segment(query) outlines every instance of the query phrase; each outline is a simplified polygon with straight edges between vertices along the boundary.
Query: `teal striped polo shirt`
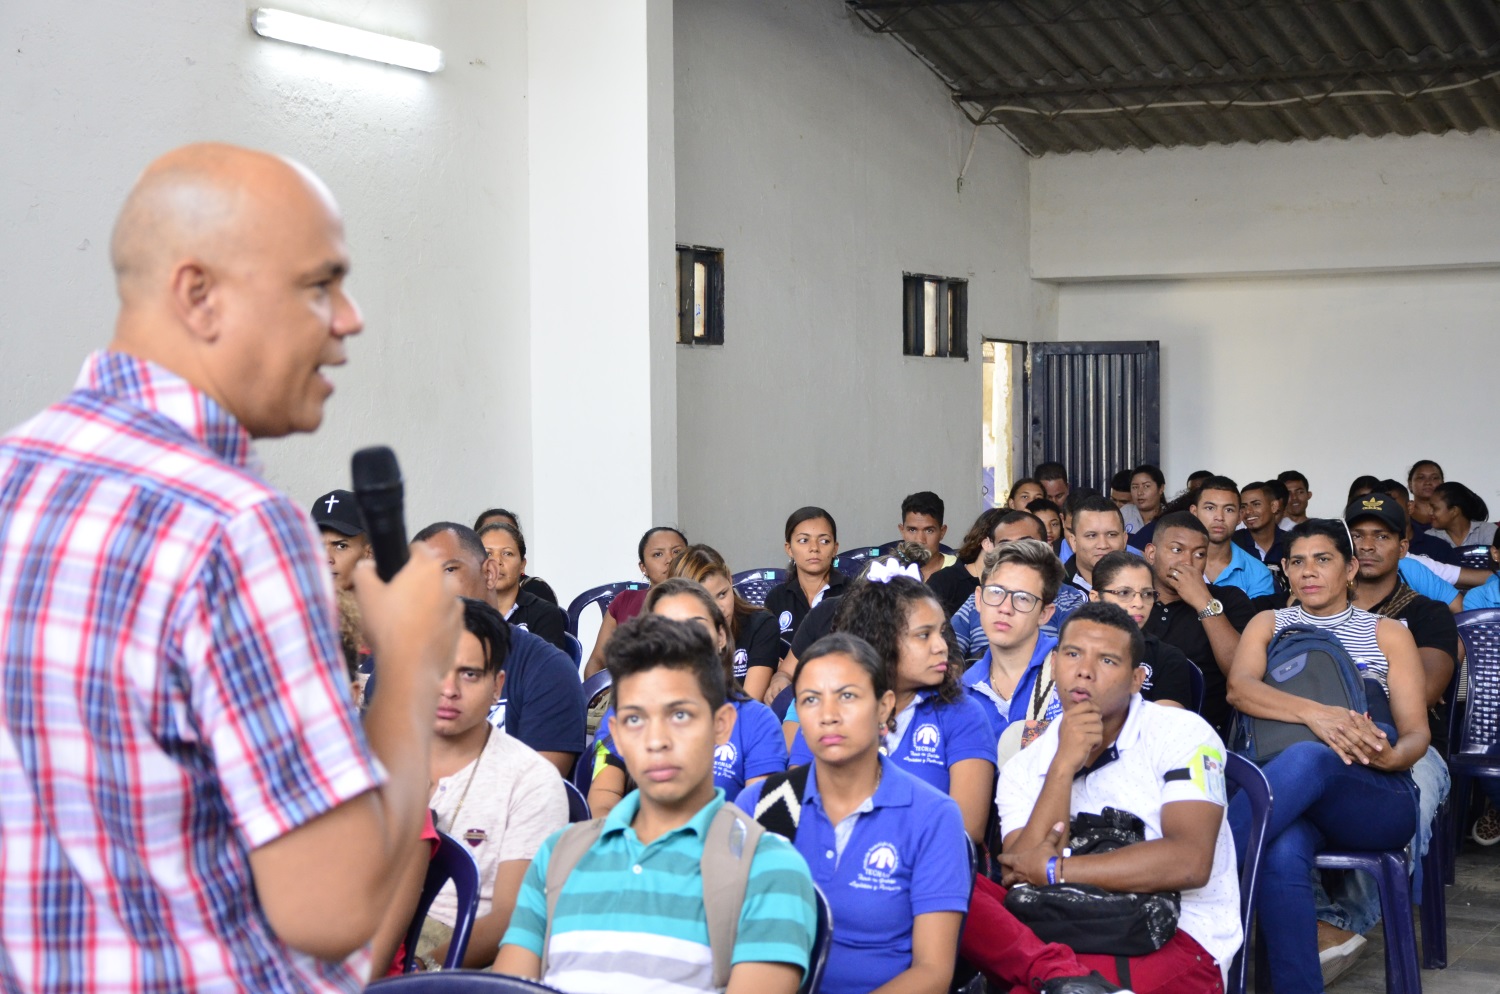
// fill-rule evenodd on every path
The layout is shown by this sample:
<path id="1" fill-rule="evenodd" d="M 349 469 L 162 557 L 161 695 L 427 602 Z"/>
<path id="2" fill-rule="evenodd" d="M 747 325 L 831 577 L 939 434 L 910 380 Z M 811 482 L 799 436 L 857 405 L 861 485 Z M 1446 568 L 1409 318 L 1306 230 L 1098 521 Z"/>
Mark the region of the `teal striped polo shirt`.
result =
<path id="1" fill-rule="evenodd" d="M 632 792 L 608 814 L 601 837 L 571 872 L 558 899 L 545 983 L 574 994 L 618 993 L 621 978 L 634 978 L 630 994 L 682 994 L 712 991 L 712 956 L 702 895 L 701 856 L 710 821 L 724 803 L 724 791 L 716 789 L 714 799 L 683 826 L 644 846 L 631 826 L 639 807 L 639 792 Z M 760 839 L 752 864 L 731 962 L 778 962 L 806 968 L 815 930 L 814 889 L 806 862 L 786 840 L 768 833 Z M 514 944 L 541 956 L 546 916 L 545 879 L 559 831 L 544 841 L 525 876 L 503 944 Z"/>

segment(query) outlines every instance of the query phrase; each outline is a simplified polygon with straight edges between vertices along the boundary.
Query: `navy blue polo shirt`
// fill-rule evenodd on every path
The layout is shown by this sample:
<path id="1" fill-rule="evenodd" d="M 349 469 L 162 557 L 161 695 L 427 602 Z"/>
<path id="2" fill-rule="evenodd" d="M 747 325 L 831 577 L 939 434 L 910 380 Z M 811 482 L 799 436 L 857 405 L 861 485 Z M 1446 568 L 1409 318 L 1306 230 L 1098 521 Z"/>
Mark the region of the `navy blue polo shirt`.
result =
<path id="1" fill-rule="evenodd" d="M 959 761 L 978 758 L 995 764 L 997 745 L 981 707 L 966 693 L 951 703 L 943 703 L 933 691 L 921 691 L 908 708 L 912 713 L 905 735 L 889 756 L 908 772 L 946 795 L 950 786 L 949 768 Z M 813 757 L 799 727 L 792 745 L 789 766 L 811 764 Z M 788 720 L 794 720 L 794 713 L 788 712 Z"/>
<path id="2" fill-rule="evenodd" d="M 911 967 L 914 917 L 930 913 L 967 911 L 972 884 L 962 816 L 956 802 L 909 774 L 889 757 L 882 757 L 882 779 L 866 810 L 847 816 L 856 820 L 842 848 L 818 794 L 815 768 L 809 774 L 794 846 L 808 863 L 814 880 L 829 900 L 833 929 L 827 967 L 820 990 L 825 994 L 866 994 Z M 763 785 L 755 783 L 741 795 L 738 805 L 753 812 Z"/>
<path id="3" fill-rule="evenodd" d="M 505 660 L 505 697 L 491 716 L 502 715 L 505 731 L 534 750 L 580 754 L 585 746 L 586 705 L 577 669 L 570 656 L 532 632 L 512 626 L 510 633 L 510 650 Z"/>
<path id="4" fill-rule="evenodd" d="M 1036 646 L 1031 659 L 1008 704 L 1002 704 L 989 681 L 993 650 L 989 650 L 964 675 L 963 682 L 969 697 L 981 707 L 993 731 L 995 746 L 1011 722 L 1026 719 L 1036 684 L 1045 662 L 1058 643 L 1055 639 L 1038 631 Z M 1062 712 L 1055 693 L 1048 691 L 1050 702 L 1045 704 L 1044 712 L 1040 717 L 1050 720 Z"/>

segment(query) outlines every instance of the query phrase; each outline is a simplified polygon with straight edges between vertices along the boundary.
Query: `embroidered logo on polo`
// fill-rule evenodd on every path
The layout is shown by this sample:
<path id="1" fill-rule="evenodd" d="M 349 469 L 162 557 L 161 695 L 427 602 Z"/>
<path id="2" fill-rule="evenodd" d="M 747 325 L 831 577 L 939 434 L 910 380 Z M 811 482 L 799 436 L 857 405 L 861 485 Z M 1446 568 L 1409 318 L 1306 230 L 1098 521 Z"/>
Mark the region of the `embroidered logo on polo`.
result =
<path id="1" fill-rule="evenodd" d="M 748 651 L 744 649 L 736 649 L 733 659 L 733 666 L 735 675 L 737 679 L 742 679 L 746 674 L 748 667 Z"/>
<path id="2" fill-rule="evenodd" d="M 911 730 L 910 735 L 911 745 L 906 758 L 906 762 L 945 765 L 941 749 L 942 736 L 939 727 L 932 723 L 924 723 Z"/>
<path id="3" fill-rule="evenodd" d="M 875 844 L 866 851 L 862 863 L 862 871 L 850 882 L 850 886 L 857 889 L 887 892 L 898 892 L 902 889 L 896 875 L 901 863 L 896 845 L 883 841 Z"/>
<path id="4" fill-rule="evenodd" d="M 793 616 L 791 611 L 787 610 L 780 613 L 778 620 L 780 631 L 785 632 L 791 629 L 792 625 Z"/>
<path id="5" fill-rule="evenodd" d="M 716 746 L 714 753 L 715 778 L 726 779 L 734 779 L 735 768 L 738 754 L 734 744 L 726 743 Z"/>
<path id="6" fill-rule="evenodd" d="M 1141 667 L 1144 671 L 1144 678 L 1141 690 L 1147 690 L 1153 687 L 1152 679 L 1153 675 L 1153 670 L 1150 664 L 1142 662 Z"/>

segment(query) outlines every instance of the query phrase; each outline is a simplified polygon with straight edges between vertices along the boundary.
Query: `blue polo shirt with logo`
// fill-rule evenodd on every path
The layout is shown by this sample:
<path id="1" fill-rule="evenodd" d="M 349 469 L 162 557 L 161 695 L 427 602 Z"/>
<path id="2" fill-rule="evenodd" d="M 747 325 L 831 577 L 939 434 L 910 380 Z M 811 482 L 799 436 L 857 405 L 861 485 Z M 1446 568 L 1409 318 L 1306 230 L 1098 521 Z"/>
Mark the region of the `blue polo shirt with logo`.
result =
<path id="1" fill-rule="evenodd" d="M 828 899 L 834 928 L 826 970 L 820 989 L 825 994 L 866 994 L 911 967 L 914 917 L 930 913 L 967 911 L 972 883 L 962 816 L 956 802 L 905 771 L 901 763 L 882 756 L 882 778 L 875 794 L 864 806 L 834 827 L 821 805 L 814 768 L 809 774 L 794 845 L 809 865 L 815 882 Z M 753 811 L 763 786 L 755 783 L 742 794 L 740 807 Z"/>
<path id="2" fill-rule="evenodd" d="M 1274 579 L 1270 571 L 1258 557 L 1251 554 L 1232 540 L 1229 544 L 1231 558 L 1229 564 L 1211 582 L 1216 585 L 1236 587 L 1252 598 L 1273 594 L 1276 590 Z"/>
<path id="3" fill-rule="evenodd" d="M 761 702 L 752 700 L 734 700 L 729 702 L 736 708 L 736 720 L 728 740 L 715 748 L 714 778 L 715 786 L 723 790 L 727 798 L 734 800 L 749 780 L 787 770 L 787 751 L 781 725 L 770 708 Z M 608 723 L 614 712 L 612 707 L 606 711 L 600 726 L 601 744 L 616 761 L 622 759 L 613 739 L 608 736 Z"/>
<path id="4" fill-rule="evenodd" d="M 981 659 L 968 669 L 963 679 L 967 693 L 982 709 L 992 728 L 996 745 L 1008 726 L 1014 721 L 1025 720 L 1040 673 L 1048 657 L 1058 643 L 1055 639 L 1039 632 L 1032 657 L 1009 702 L 1003 703 L 989 682 L 993 651 L 987 651 Z M 1043 718 L 1050 720 L 1061 714 L 1061 706 L 1055 693 L 1049 692 Z"/>
<path id="5" fill-rule="evenodd" d="M 899 742 L 889 756 L 910 773 L 946 795 L 949 788 L 949 768 L 960 760 L 976 758 L 994 763 L 996 759 L 996 744 L 982 710 L 967 693 L 952 703 L 944 703 L 932 691 L 921 691 L 907 708 L 913 713 Z M 790 766 L 805 765 L 812 762 L 812 754 L 799 727 L 791 749 Z M 788 721 L 794 717 L 789 711 Z"/>

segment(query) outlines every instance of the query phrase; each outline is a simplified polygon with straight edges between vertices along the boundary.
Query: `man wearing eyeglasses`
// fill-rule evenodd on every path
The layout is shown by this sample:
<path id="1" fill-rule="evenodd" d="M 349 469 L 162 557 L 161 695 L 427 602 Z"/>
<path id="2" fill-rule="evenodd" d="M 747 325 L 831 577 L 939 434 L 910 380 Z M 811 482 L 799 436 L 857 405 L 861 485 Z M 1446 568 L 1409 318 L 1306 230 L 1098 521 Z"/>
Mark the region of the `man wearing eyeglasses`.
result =
<path id="1" fill-rule="evenodd" d="M 1033 717 L 1051 720 L 1060 712 L 1060 705 L 1042 671 L 1057 641 L 1039 630 L 1054 613 L 1054 602 L 1063 583 L 1063 567 L 1048 545 L 1035 539 L 1022 539 L 996 547 L 986 554 L 976 597 L 982 626 L 990 649 L 964 676 L 965 689 L 980 703 L 990 721 L 997 741 L 1011 723 Z"/>

